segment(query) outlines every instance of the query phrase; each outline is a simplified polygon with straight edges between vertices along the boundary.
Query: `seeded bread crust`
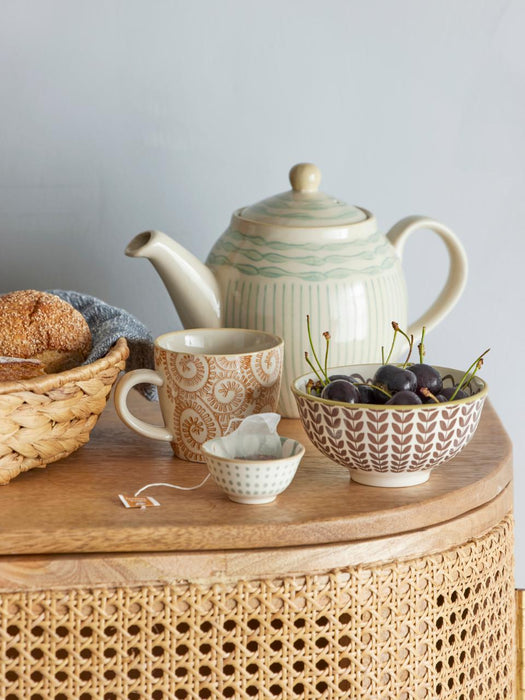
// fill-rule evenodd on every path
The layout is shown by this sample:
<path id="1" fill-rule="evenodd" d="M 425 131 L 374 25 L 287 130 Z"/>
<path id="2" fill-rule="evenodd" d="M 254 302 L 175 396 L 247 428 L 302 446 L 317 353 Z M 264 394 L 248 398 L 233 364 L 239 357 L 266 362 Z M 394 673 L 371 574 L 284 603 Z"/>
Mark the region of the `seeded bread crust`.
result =
<path id="1" fill-rule="evenodd" d="M 87 358 L 92 346 L 92 339 L 89 327 L 83 316 L 69 304 L 55 295 L 35 290 L 19 290 L 0 296 L 0 355 L 18 358 L 39 360 L 43 363 L 46 374 L 57 372 L 79 365 Z"/>

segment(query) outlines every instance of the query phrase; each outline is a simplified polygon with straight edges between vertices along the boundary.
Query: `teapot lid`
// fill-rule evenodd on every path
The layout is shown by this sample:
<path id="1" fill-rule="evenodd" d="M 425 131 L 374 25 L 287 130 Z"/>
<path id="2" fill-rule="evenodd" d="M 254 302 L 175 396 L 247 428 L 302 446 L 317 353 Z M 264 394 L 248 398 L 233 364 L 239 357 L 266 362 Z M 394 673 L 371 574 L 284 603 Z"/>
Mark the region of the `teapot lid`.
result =
<path id="1" fill-rule="evenodd" d="M 297 227 L 317 227 L 350 225 L 367 219 L 366 212 L 355 206 L 347 204 L 318 190 L 321 178 L 320 170 L 313 163 L 300 163 L 293 166 L 290 171 L 289 176 L 292 189 L 265 199 L 257 203 L 239 210 L 238 214 L 242 219 L 280 226 Z"/>

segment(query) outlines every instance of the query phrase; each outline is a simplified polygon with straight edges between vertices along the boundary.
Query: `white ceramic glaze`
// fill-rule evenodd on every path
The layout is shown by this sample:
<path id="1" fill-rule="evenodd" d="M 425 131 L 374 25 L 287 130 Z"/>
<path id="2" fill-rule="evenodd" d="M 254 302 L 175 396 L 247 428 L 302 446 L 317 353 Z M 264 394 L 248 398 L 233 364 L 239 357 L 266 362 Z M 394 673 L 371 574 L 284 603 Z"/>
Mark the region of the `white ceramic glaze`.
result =
<path id="1" fill-rule="evenodd" d="M 290 485 L 305 451 L 304 446 L 294 439 L 283 437 L 277 437 L 277 448 L 273 447 L 270 456 L 267 444 L 268 436 L 242 434 L 238 439 L 235 434 L 225 438 L 216 438 L 205 443 L 202 448 L 209 470 L 218 486 L 223 490 L 231 501 L 244 504 L 263 504 L 271 502 Z M 232 456 L 232 437 L 235 442 Z M 228 440 L 228 450 L 224 447 Z M 245 448 L 249 444 L 248 454 Z M 266 455 L 266 459 L 259 458 Z"/>
<path id="2" fill-rule="evenodd" d="M 140 369 L 127 372 L 117 383 L 114 399 L 116 411 L 123 422 L 140 435 L 154 439 L 170 442 L 174 452 L 180 459 L 204 463 L 202 444 L 212 438 L 226 435 L 236 429 L 238 420 L 257 413 L 274 412 L 277 408 L 282 374 L 283 340 L 275 335 L 255 330 L 221 328 L 217 329 L 191 329 L 163 334 L 156 339 L 154 346 L 155 370 Z M 152 383 L 159 387 L 159 402 L 164 425 L 158 426 L 147 423 L 131 413 L 127 405 L 127 397 L 130 390 L 139 383 Z"/>
<path id="3" fill-rule="evenodd" d="M 466 398 L 448 402 L 413 405 L 388 405 L 352 404 L 318 398 L 305 392 L 308 379 L 317 379 L 312 372 L 293 381 L 292 387 L 303 426 L 312 443 L 326 456 L 349 469 L 352 480 L 369 486 L 396 487 L 413 486 L 427 481 L 433 469 L 457 456 L 467 445 L 476 431 L 488 390 L 486 383 L 476 376 L 471 382 L 476 392 Z M 357 373 L 366 379 L 371 379 L 379 365 L 366 364 L 330 368 L 329 374 L 347 374 Z M 464 372 L 452 368 L 436 367 L 440 373 L 450 385 L 460 380 Z"/>
<path id="4" fill-rule="evenodd" d="M 337 364 L 379 361 L 380 348 L 391 341 L 391 321 L 397 321 L 402 328 L 407 328 L 407 293 L 401 262 L 405 242 L 416 230 L 431 229 L 445 242 L 450 259 L 449 275 L 442 292 L 429 310 L 408 327 L 408 332 L 418 336 L 423 325 L 429 330 L 448 313 L 460 297 L 466 281 L 467 261 L 463 247 L 452 231 L 434 219 L 418 216 L 407 217 L 396 224 L 385 237 L 379 230 L 374 216 L 364 208 L 350 205 L 319 191 L 320 173 L 315 164 L 301 163 L 290 170 L 292 189 L 234 212 L 229 226 L 213 247 L 205 264 L 163 233 L 156 231 L 143 232 L 132 240 L 125 251 L 128 256 L 149 258 L 163 279 L 185 327 L 222 326 L 260 329 L 282 336 L 285 342 L 283 385 L 279 410 L 284 416 L 297 417 L 297 409 L 288 385 L 305 370 L 304 351 L 308 349 L 306 314 L 310 315 L 313 335 L 318 339 L 328 329 L 331 334 L 331 362 Z"/>

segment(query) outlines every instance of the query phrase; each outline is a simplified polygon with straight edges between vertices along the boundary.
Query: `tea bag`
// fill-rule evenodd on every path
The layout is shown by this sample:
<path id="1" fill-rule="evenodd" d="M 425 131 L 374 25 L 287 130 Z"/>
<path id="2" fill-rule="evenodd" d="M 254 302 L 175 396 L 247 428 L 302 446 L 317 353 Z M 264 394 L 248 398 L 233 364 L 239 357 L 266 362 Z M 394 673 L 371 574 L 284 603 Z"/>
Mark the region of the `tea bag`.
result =
<path id="1" fill-rule="evenodd" d="M 282 449 L 281 440 L 276 430 L 281 417 L 278 413 L 262 413 L 249 416 L 241 421 L 239 426 L 227 436 L 217 441 L 215 451 L 218 456 L 236 459 L 276 459 L 282 457 Z"/>

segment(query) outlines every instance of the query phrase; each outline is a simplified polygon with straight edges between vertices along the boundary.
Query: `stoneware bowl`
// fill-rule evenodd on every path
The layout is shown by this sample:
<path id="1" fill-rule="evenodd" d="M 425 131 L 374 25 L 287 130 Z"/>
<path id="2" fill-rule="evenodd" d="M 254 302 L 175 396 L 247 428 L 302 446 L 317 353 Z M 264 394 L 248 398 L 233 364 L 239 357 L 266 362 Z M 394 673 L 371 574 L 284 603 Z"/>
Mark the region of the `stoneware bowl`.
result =
<path id="1" fill-rule="evenodd" d="M 202 447 L 208 468 L 217 485 L 224 491 L 230 500 L 244 504 L 263 504 L 271 502 L 290 485 L 305 451 L 304 446 L 295 440 L 275 435 L 271 442 L 266 435 L 242 435 L 237 439 L 232 435 L 207 441 Z"/>
<path id="2" fill-rule="evenodd" d="M 304 429 L 311 442 L 326 456 L 350 470 L 351 479 L 365 485 L 387 487 L 402 487 L 420 484 L 428 480 L 431 470 L 455 457 L 468 443 L 475 433 L 488 391 L 487 384 L 476 376 L 472 381 L 473 394 L 465 398 L 448 402 L 405 406 L 391 405 L 350 404 L 319 398 L 308 394 L 305 389 L 307 380 L 317 378 L 311 372 L 293 381 L 292 388 Z M 380 364 L 366 364 L 333 368 L 328 371 L 329 375 L 358 373 L 366 379 L 372 377 Z M 464 371 L 436 366 L 443 377 L 450 374 L 455 382 L 460 381 Z M 445 380 L 445 386 L 453 383 Z"/>

